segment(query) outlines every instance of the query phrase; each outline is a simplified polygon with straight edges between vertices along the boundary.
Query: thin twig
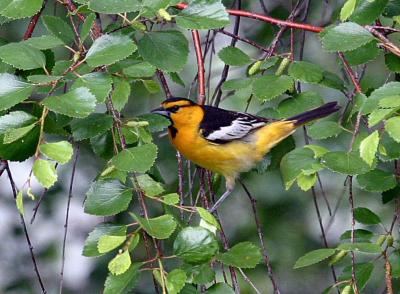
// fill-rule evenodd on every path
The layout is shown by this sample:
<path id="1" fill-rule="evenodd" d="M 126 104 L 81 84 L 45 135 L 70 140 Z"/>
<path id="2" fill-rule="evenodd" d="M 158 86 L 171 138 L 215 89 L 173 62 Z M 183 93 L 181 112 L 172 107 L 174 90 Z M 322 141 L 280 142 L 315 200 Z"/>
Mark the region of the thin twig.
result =
<path id="1" fill-rule="evenodd" d="M 157 69 L 157 75 L 161 83 L 165 93 L 166 98 L 168 98 L 172 97 L 172 95 L 170 91 L 169 87 L 164 74 L 161 70 Z"/>
<path id="2" fill-rule="evenodd" d="M 254 284 L 243 271 L 241 268 L 238 268 L 239 272 L 240 272 L 244 279 L 254 290 L 257 294 L 261 294 L 261 293 L 256 287 Z"/>
<path id="3" fill-rule="evenodd" d="M 41 14 L 47 3 L 47 0 L 45 0 L 40 10 L 32 17 L 26 30 L 23 37 L 23 40 L 27 40 L 27 39 L 31 38 L 32 35 L 40 18 Z"/>
<path id="4" fill-rule="evenodd" d="M 198 95 L 197 99 L 199 104 L 204 104 L 205 102 L 205 73 L 203 56 L 202 52 L 201 43 L 199 32 L 198 30 L 192 30 L 192 36 L 195 49 L 198 71 Z"/>
<path id="5" fill-rule="evenodd" d="M 348 176 L 349 190 L 349 200 L 351 211 L 351 243 L 353 244 L 355 241 L 355 219 L 354 212 L 355 208 L 354 203 L 353 186 L 352 181 L 352 176 Z M 357 283 L 356 272 L 356 266 L 355 255 L 354 251 L 351 251 L 352 271 L 352 283 L 355 293 L 356 294 L 360 294 Z"/>
<path id="6" fill-rule="evenodd" d="M 218 32 L 224 34 L 228 36 L 236 39 L 243 42 L 248 44 L 256 48 L 265 52 L 269 52 L 269 49 L 266 48 L 249 39 L 242 37 L 238 35 L 236 35 L 227 31 L 223 29 L 221 29 L 216 32 Z"/>

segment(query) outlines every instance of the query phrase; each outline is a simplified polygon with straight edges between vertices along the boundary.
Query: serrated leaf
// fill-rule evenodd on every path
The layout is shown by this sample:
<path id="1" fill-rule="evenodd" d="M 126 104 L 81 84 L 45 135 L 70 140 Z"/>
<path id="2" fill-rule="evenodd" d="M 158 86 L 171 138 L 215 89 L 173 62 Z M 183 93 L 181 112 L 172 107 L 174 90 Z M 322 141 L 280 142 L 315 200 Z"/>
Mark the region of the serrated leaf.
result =
<path id="1" fill-rule="evenodd" d="M 121 13 L 138 11 L 142 8 L 142 4 L 141 1 L 137 0 L 91 0 L 89 1 L 88 2 L 88 6 L 90 10 L 100 13 L 107 14 L 114 14 Z"/>
<path id="2" fill-rule="evenodd" d="M 54 185 L 54 184 L 57 180 L 57 174 L 55 169 L 54 164 L 49 161 L 41 159 L 37 159 L 34 163 L 33 168 L 33 173 L 36 178 L 41 185 L 46 188 L 49 188 Z"/>
<path id="3" fill-rule="evenodd" d="M 138 42 L 138 50 L 143 59 L 156 67 L 169 72 L 177 72 L 182 70 L 187 61 L 189 51 L 187 39 L 180 31 L 166 30 L 164 31 L 159 31 L 147 32 Z"/>
<path id="4" fill-rule="evenodd" d="M 119 254 L 116 256 L 109 262 L 108 266 L 109 272 L 115 275 L 119 275 L 122 274 L 128 270 L 131 265 L 131 259 L 128 251 L 124 251 L 123 253 Z"/>
<path id="5" fill-rule="evenodd" d="M 174 205 L 179 203 L 180 199 L 179 195 L 176 193 L 172 193 L 164 195 L 161 197 L 164 203 L 168 205 Z"/>
<path id="6" fill-rule="evenodd" d="M 354 231 L 354 237 L 355 239 L 368 241 L 375 235 L 370 231 L 362 229 L 357 229 L 355 230 Z M 345 231 L 340 237 L 340 240 L 346 240 L 351 239 L 351 230 L 347 230 L 349 231 Z"/>
<path id="7" fill-rule="evenodd" d="M 0 57 L 5 63 L 10 64 L 15 67 L 19 69 L 26 70 L 45 67 L 46 61 L 45 55 L 39 50 L 26 44 L 23 41 L 18 43 L 10 43 L 6 45 L 0 47 Z"/>
<path id="8" fill-rule="evenodd" d="M 126 240 L 126 236 L 118 236 L 108 235 L 104 235 L 100 237 L 97 246 L 99 254 L 100 253 L 105 253 L 110 251 L 116 248 L 120 245 Z"/>
<path id="9" fill-rule="evenodd" d="M 154 218 L 148 219 L 140 217 L 134 214 L 132 214 L 133 217 L 146 232 L 153 237 L 159 239 L 167 239 L 174 231 L 177 225 L 177 223 L 172 215 L 167 214 Z"/>
<path id="10" fill-rule="evenodd" d="M 400 186 L 397 185 L 396 187 L 390 190 L 386 191 L 382 193 L 382 203 L 385 204 L 395 199 L 400 197 Z"/>
<path id="11" fill-rule="evenodd" d="M 282 94 L 288 90 L 293 88 L 294 82 L 292 78 L 288 76 L 283 75 L 279 76 L 273 75 L 265 75 L 255 79 L 252 85 L 253 89 L 253 93 L 262 101 L 268 101 Z"/>
<path id="12" fill-rule="evenodd" d="M 377 108 L 378 104 L 381 99 L 393 96 L 399 95 L 400 89 L 400 82 L 389 82 L 380 87 L 372 92 L 368 98 L 365 102 L 362 108 L 362 113 L 364 114 L 368 114 L 372 112 L 373 110 Z"/>
<path id="13" fill-rule="evenodd" d="M 168 273 L 166 282 L 166 286 L 169 294 L 176 294 L 180 293 L 180 292 L 184 286 L 187 278 L 186 275 L 185 271 L 182 271 L 184 270 L 177 268 L 179 269 L 175 269 Z"/>
<path id="14" fill-rule="evenodd" d="M 377 19 L 381 14 L 384 10 L 388 2 L 388 0 L 357 0 L 357 4 L 355 9 L 353 13 L 350 18 L 350 20 L 356 22 L 361 25 L 367 25 L 371 23 Z"/>
<path id="15" fill-rule="evenodd" d="M 331 137 L 335 137 L 339 135 L 342 131 L 342 129 L 338 123 L 337 122 L 329 121 L 323 120 L 325 121 L 320 121 L 316 122 L 309 127 L 308 129 L 308 133 L 311 138 L 317 140 L 325 139 Z"/>
<path id="16" fill-rule="evenodd" d="M 143 78 L 147 77 L 151 77 L 155 74 L 156 68 L 152 65 L 149 63 L 145 61 L 141 62 L 139 62 L 123 69 L 123 73 L 128 76 L 131 77 L 137 78 L 139 77 Z"/>
<path id="17" fill-rule="evenodd" d="M 0 3 L 0 14 L 8 18 L 14 19 L 18 19 L 32 16 L 36 14 L 41 8 L 44 0 L 2 0 Z"/>
<path id="18" fill-rule="evenodd" d="M 220 50 L 218 53 L 219 58 L 226 64 L 233 66 L 241 66 L 249 64 L 251 61 L 250 57 L 245 53 L 237 47 L 229 46 Z"/>
<path id="19" fill-rule="evenodd" d="M 350 17 L 354 10 L 357 2 L 357 0 L 347 0 L 344 4 L 340 12 L 340 20 L 343 21 L 347 20 Z"/>
<path id="20" fill-rule="evenodd" d="M 94 113 L 82 119 L 76 119 L 71 122 L 71 128 L 73 136 L 76 141 L 80 141 L 85 139 L 94 137 L 107 131 L 111 128 L 113 124 L 113 120 L 112 116 L 100 113 Z"/>
<path id="21" fill-rule="evenodd" d="M 388 109 L 376 109 L 372 111 L 368 117 L 368 125 L 370 128 L 376 125 L 384 119 L 396 112 L 396 109 L 390 108 Z"/>
<path id="22" fill-rule="evenodd" d="M 373 41 L 361 46 L 354 50 L 348 51 L 345 54 L 346 59 L 350 65 L 355 66 L 353 65 L 358 65 L 366 63 L 373 60 L 377 58 L 380 52 L 378 45 L 376 41 Z"/>
<path id="23" fill-rule="evenodd" d="M 398 143 L 391 138 L 388 134 L 384 133 L 383 133 L 380 141 L 380 145 L 378 147 L 379 153 L 379 158 L 383 161 L 389 161 L 391 160 L 400 158 L 400 143 Z"/>
<path id="24" fill-rule="evenodd" d="M 233 294 L 235 293 L 231 286 L 225 283 L 217 283 L 215 284 L 206 290 L 205 294 Z"/>
<path id="25" fill-rule="evenodd" d="M 36 126 L 36 122 L 34 123 L 24 127 L 18 128 L 11 128 L 7 130 L 4 134 L 3 141 L 4 144 L 9 144 L 23 137 L 28 133 Z"/>
<path id="26" fill-rule="evenodd" d="M 357 251 L 367 253 L 378 254 L 382 252 L 382 250 L 380 246 L 374 243 L 365 243 L 359 242 L 361 243 L 344 243 L 340 244 L 337 248 L 338 250 Z"/>
<path id="27" fill-rule="evenodd" d="M 323 70 L 319 65 L 312 63 L 304 61 L 295 61 L 289 66 L 288 73 L 292 78 L 305 82 L 312 83 L 316 83 L 320 82 L 323 78 Z"/>
<path id="28" fill-rule="evenodd" d="M 385 125 L 385 130 L 389 135 L 392 138 L 397 142 L 400 143 L 400 116 L 396 116 L 389 119 L 387 121 Z"/>
<path id="29" fill-rule="evenodd" d="M 361 141 L 359 151 L 360 149 L 360 156 L 370 167 L 373 164 L 377 150 L 378 150 L 379 140 L 379 131 L 375 131 L 367 137 Z"/>
<path id="30" fill-rule="evenodd" d="M 221 88 L 224 91 L 228 91 L 239 90 L 248 87 L 252 82 L 252 80 L 250 79 L 233 79 L 224 82 Z"/>
<path id="31" fill-rule="evenodd" d="M 359 291 L 362 291 L 366 285 L 372 274 L 374 267 L 373 263 L 369 262 L 370 263 L 365 263 L 355 264 L 354 269 L 355 269 L 355 273 L 357 284 Z M 343 270 L 343 271 L 339 278 L 340 281 L 347 280 L 351 280 L 353 271 L 353 267 L 350 265 L 351 266 L 346 266 Z"/>
<path id="32" fill-rule="evenodd" d="M 242 242 L 237 244 L 230 249 L 226 252 L 217 254 L 216 258 L 221 262 L 227 265 L 242 268 L 253 268 L 262 261 L 262 256 L 259 248 L 250 242 Z"/>
<path id="33" fill-rule="evenodd" d="M 213 215 L 208 211 L 202 207 L 196 207 L 196 209 L 202 219 L 211 225 L 219 229 L 220 230 L 221 228 L 219 223 Z"/>
<path id="34" fill-rule="evenodd" d="M 140 263 L 133 263 L 127 271 L 122 274 L 116 276 L 110 273 L 109 274 L 105 282 L 104 294 L 119 294 L 128 293 L 136 284 L 138 280 L 140 274 L 139 269 L 142 264 Z"/>
<path id="35" fill-rule="evenodd" d="M 85 242 L 83 250 L 82 255 L 88 257 L 99 256 L 103 254 L 98 251 L 98 243 L 101 237 L 106 235 L 109 236 L 126 236 L 127 227 L 123 225 L 117 225 L 106 223 L 102 223 L 97 225 L 93 231 L 89 234 Z"/>
<path id="36" fill-rule="evenodd" d="M 98 72 L 95 72 L 87 74 L 81 76 L 75 81 L 71 87 L 71 90 L 81 87 L 85 87 L 89 89 L 91 93 L 95 95 L 98 103 L 104 102 L 106 98 L 112 89 L 112 81 L 111 77 L 107 74 Z"/>
<path id="37" fill-rule="evenodd" d="M 184 9 L 175 17 L 178 25 L 184 28 L 189 29 L 212 29 L 224 27 L 230 23 L 228 14 L 224 6 L 220 0 L 197 0 L 190 2 L 188 6 Z"/>
<path id="38" fill-rule="evenodd" d="M 24 215 L 24 209 L 23 198 L 23 194 L 22 190 L 20 190 L 17 195 L 16 198 L 16 205 L 18 210 L 21 215 Z"/>
<path id="39" fill-rule="evenodd" d="M 67 163 L 71 158 L 73 154 L 73 148 L 71 144 L 69 142 L 65 141 L 58 141 L 60 142 L 42 144 L 39 146 L 40 152 L 47 156 L 47 157 L 60 163 L 63 164 Z"/>
<path id="40" fill-rule="evenodd" d="M 344 83 L 342 79 L 337 75 L 328 71 L 324 71 L 323 74 L 323 78 L 319 83 L 320 85 L 331 88 L 341 91 L 345 89 Z"/>
<path id="41" fill-rule="evenodd" d="M 388 69 L 397 73 L 399 73 L 400 71 L 400 57 L 392 53 L 388 53 L 386 54 L 385 55 L 385 64 Z"/>
<path id="42" fill-rule="evenodd" d="M 41 35 L 43 36 L 36 37 L 32 37 L 22 42 L 26 44 L 37 49 L 42 50 L 50 49 L 61 46 L 64 44 L 60 39 L 52 35 Z"/>
<path id="43" fill-rule="evenodd" d="M 357 176 L 357 180 L 359 184 L 364 190 L 372 192 L 381 192 L 389 190 L 396 186 L 396 179 L 394 174 L 377 169 L 375 169 L 365 174 Z"/>
<path id="44" fill-rule="evenodd" d="M 322 248 L 324 249 L 319 249 L 311 251 L 306 254 L 298 259 L 294 265 L 294 269 L 296 269 L 312 265 L 319 262 L 324 260 L 335 254 L 336 250 L 337 249 L 326 248 Z"/>
<path id="45" fill-rule="evenodd" d="M 135 147 L 130 148 L 122 151 L 120 153 L 113 157 L 112 162 L 117 168 L 124 171 L 135 172 L 141 172 L 143 173 L 150 169 L 151 166 L 153 165 L 157 155 L 157 146 L 151 143 Z"/>
<path id="46" fill-rule="evenodd" d="M 349 153 L 342 151 L 335 151 L 333 152 L 329 152 L 323 155 L 322 159 L 322 163 L 328 168 L 333 171 L 344 174 L 353 175 L 364 174 L 372 168 L 360 158 L 357 153 L 353 151 L 353 152 Z"/>
<path id="47" fill-rule="evenodd" d="M 149 175 L 145 174 L 136 177 L 137 182 L 139 186 L 138 189 L 140 189 L 144 191 L 146 195 L 146 196 L 153 197 L 159 195 L 164 192 L 164 189 L 161 184 L 152 179 Z"/>
<path id="48" fill-rule="evenodd" d="M 381 221 L 378 215 L 377 215 L 369 209 L 367 208 L 362 207 L 358 207 L 354 209 L 354 217 L 356 221 L 363 224 L 372 225 L 381 223 Z"/>
<path id="49" fill-rule="evenodd" d="M 185 264 L 184 263 L 183 268 L 186 272 L 188 278 L 188 282 L 191 282 L 195 284 L 205 284 L 210 283 L 214 280 L 215 276 L 215 271 L 211 268 L 209 264 L 205 263 L 206 264 L 195 265 L 189 264 Z"/>
<path id="50" fill-rule="evenodd" d="M 142 80 L 142 82 L 146 89 L 150 94 L 155 94 L 160 92 L 161 88 L 159 84 L 153 80 Z"/>
<path id="51" fill-rule="evenodd" d="M 297 177 L 297 183 L 301 190 L 306 191 L 307 191 L 312 188 L 315 184 L 317 179 L 316 173 L 308 174 L 304 174 L 304 172 Z"/>
<path id="52" fill-rule="evenodd" d="M 350 22 L 346 22 L 340 24 L 336 26 L 326 28 L 321 36 L 322 42 L 324 49 L 330 52 L 355 50 L 355 49 L 374 40 L 374 38 L 366 29 L 359 25 L 355 23 Z"/>
<path id="53" fill-rule="evenodd" d="M 35 84 L 48 84 L 54 81 L 56 81 L 62 78 L 62 76 L 57 76 L 39 75 L 32 75 L 27 77 L 28 81 L 29 81 Z"/>
<path id="54" fill-rule="evenodd" d="M 123 185 L 119 181 L 111 180 L 102 180 L 93 182 L 90 188 L 86 194 L 86 199 L 84 207 L 84 211 L 89 214 L 105 216 L 109 215 L 113 215 L 118 213 L 127 209 L 132 199 L 132 190 Z"/>
<path id="55" fill-rule="evenodd" d="M 95 110 L 96 102 L 96 97 L 90 92 L 88 88 L 84 87 L 79 87 L 64 94 L 59 96 L 51 96 L 46 98 L 41 102 L 49 109 L 54 112 L 63 114 L 71 117 L 82 118 L 86 117 Z"/>
<path id="56" fill-rule="evenodd" d="M 187 227 L 180 231 L 177 236 L 174 242 L 173 247 L 174 254 L 182 258 L 186 262 L 190 264 L 200 264 L 208 261 L 217 253 L 219 248 L 218 243 L 213 234 L 208 230 L 204 228 L 200 227 Z"/>
<path id="57" fill-rule="evenodd" d="M 46 15 L 41 17 L 42 21 L 46 28 L 49 32 L 60 40 L 64 42 L 64 44 L 69 45 L 74 41 L 75 37 L 75 35 L 73 31 L 71 26 L 65 22 L 62 18 L 56 16 Z"/>
<path id="58" fill-rule="evenodd" d="M 81 41 L 84 42 L 89 35 L 92 27 L 96 18 L 96 16 L 94 13 L 90 13 L 86 18 L 82 26 L 80 34 Z"/>
<path id="59" fill-rule="evenodd" d="M 296 115 L 323 105 L 324 102 L 321 96 L 315 92 L 310 91 L 306 91 L 291 97 L 283 100 L 278 104 L 277 110 L 281 118 L 287 118 Z"/>
<path id="60" fill-rule="evenodd" d="M 103 65 L 108 65 L 112 64 L 129 56 L 135 51 L 137 50 L 137 46 L 135 44 L 128 36 L 124 35 L 113 35 L 105 34 L 98 38 L 97 38 L 88 51 L 85 58 L 90 67 L 97 67 Z"/>
<path id="61" fill-rule="evenodd" d="M 127 80 L 116 78 L 118 79 L 114 79 L 114 87 L 113 91 L 111 95 L 114 108 L 118 111 L 121 111 L 125 106 L 128 101 L 131 92 L 131 88 L 129 82 L 125 81 Z"/>

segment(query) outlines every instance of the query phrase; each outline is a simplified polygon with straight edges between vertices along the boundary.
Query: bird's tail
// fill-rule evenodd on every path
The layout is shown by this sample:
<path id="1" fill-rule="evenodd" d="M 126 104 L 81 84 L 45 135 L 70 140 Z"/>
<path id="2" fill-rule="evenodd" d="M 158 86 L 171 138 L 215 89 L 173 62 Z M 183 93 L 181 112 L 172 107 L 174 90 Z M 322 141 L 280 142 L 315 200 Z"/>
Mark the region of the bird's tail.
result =
<path id="1" fill-rule="evenodd" d="M 286 121 L 292 121 L 296 127 L 297 127 L 304 124 L 314 120 L 320 118 L 327 116 L 339 110 L 340 106 L 335 102 L 329 102 L 317 108 L 311 110 L 286 119 Z"/>

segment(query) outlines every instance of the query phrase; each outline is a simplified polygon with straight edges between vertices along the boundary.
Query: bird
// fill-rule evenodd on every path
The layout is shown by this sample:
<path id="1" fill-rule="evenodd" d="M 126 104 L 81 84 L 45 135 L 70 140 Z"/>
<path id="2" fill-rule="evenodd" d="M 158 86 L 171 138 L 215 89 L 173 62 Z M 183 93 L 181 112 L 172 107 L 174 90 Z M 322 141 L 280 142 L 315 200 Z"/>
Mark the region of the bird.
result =
<path id="1" fill-rule="evenodd" d="M 200 105 L 189 99 L 178 97 L 170 97 L 162 102 L 160 107 L 152 110 L 151 113 L 161 115 L 171 120 L 168 129 L 169 137 L 172 144 L 183 156 L 201 167 L 220 174 L 225 178 L 226 190 L 208 212 L 215 212 L 222 203 L 234 190 L 236 180 L 240 174 L 249 170 L 264 158 L 269 151 L 280 142 L 292 134 L 298 127 L 315 120 L 329 115 L 341 109 L 336 102 L 330 102 L 316 108 L 282 120 L 275 120 L 257 116 L 248 113 L 232 111 L 207 105 Z"/>

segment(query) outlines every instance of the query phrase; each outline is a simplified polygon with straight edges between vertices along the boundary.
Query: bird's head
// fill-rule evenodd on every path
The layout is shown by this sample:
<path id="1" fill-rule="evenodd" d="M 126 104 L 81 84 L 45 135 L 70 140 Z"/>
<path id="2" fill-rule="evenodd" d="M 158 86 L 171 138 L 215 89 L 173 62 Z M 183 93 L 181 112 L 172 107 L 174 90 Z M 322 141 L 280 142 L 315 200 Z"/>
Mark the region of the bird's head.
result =
<path id="1" fill-rule="evenodd" d="M 174 97 L 167 99 L 161 103 L 161 107 L 154 109 L 150 112 L 161 115 L 170 119 L 173 125 L 188 125 L 192 123 L 196 124 L 200 122 L 203 116 L 203 110 L 199 105 L 194 102 L 190 100 L 185 98 Z"/>

